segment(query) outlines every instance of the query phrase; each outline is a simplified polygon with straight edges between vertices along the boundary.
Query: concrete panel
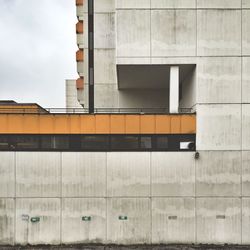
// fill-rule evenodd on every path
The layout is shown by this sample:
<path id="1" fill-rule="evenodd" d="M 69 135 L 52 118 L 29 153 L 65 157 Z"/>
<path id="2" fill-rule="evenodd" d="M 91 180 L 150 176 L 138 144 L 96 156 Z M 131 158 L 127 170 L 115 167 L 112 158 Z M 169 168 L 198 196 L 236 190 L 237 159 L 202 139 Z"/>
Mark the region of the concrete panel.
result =
<path id="1" fill-rule="evenodd" d="M 195 166 L 195 162 L 193 153 L 185 152 L 152 152 L 152 165 L 151 169 L 152 173 L 152 196 L 194 196 Z"/>
<path id="2" fill-rule="evenodd" d="M 98 108 L 116 108 L 118 107 L 119 95 L 117 87 L 117 84 L 95 84 L 95 107 Z"/>
<path id="3" fill-rule="evenodd" d="M 95 152 L 87 153 L 88 152 L 80 153 L 75 153 L 62 153 L 62 193 L 63 197 L 73 197 L 106 196 L 106 153 L 99 153 Z"/>
<path id="4" fill-rule="evenodd" d="M 250 128 L 249 130 L 250 124 L 250 104 L 244 104 L 246 105 L 242 105 L 242 149 L 245 150 L 250 150 Z"/>
<path id="5" fill-rule="evenodd" d="M 94 9 L 95 13 L 102 13 L 111 12 L 115 12 L 115 0 L 95 0 L 94 3 Z M 85 2 L 87 2 L 86 0 Z"/>
<path id="6" fill-rule="evenodd" d="M 242 60 L 242 102 L 245 103 L 250 103 L 250 70 L 249 72 L 250 64 L 250 57 L 243 57 Z"/>
<path id="7" fill-rule="evenodd" d="M 242 54 L 245 55 L 250 55 L 250 10 L 242 10 Z"/>
<path id="8" fill-rule="evenodd" d="M 0 197 L 14 197 L 15 195 L 15 170 L 15 153 L 9 152 L 0 152 L 0 160 L 1 158 L 0 165 Z"/>
<path id="9" fill-rule="evenodd" d="M 241 55 L 241 10 L 197 10 L 197 23 L 198 27 L 197 40 L 197 46 L 198 56 L 208 56 L 237 55 Z"/>
<path id="10" fill-rule="evenodd" d="M 228 9 L 241 8 L 241 0 L 197 0 L 197 8 L 215 8 Z"/>
<path id="11" fill-rule="evenodd" d="M 151 19 L 152 39 L 152 56 L 196 56 L 196 10 L 152 10 Z"/>
<path id="12" fill-rule="evenodd" d="M 250 243 L 250 233 L 249 235 L 250 229 L 250 198 L 242 198 L 242 244 L 249 245 Z"/>
<path id="13" fill-rule="evenodd" d="M 133 0 L 116 0 L 116 8 L 119 9 L 139 9 L 139 8 L 143 9 L 147 8 L 148 10 L 150 7 L 150 0 L 135 0 L 137 1 Z"/>
<path id="14" fill-rule="evenodd" d="M 211 57 L 203 58 L 205 57 L 201 58 L 197 64 L 197 76 L 198 80 L 197 91 L 197 103 L 241 103 L 241 57 Z"/>
<path id="15" fill-rule="evenodd" d="M 119 10 L 116 12 L 117 18 L 117 57 L 137 57 L 141 56 L 148 57 L 150 56 L 150 10 Z"/>
<path id="16" fill-rule="evenodd" d="M 116 64 L 119 65 L 119 64 L 122 65 L 127 64 L 132 65 L 130 64 L 141 65 L 150 64 L 151 58 L 148 57 L 148 58 L 143 57 L 139 58 L 125 58 L 119 57 L 121 58 L 116 58 Z"/>
<path id="17" fill-rule="evenodd" d="M 146 198 L 109 198 L 108 201 L 107 229 L 107 239 L 108 243 L 121 244 L 145 244 L 150 243 L 151 239 L 151 229 L 150 206 L 150 200 Z M 124 218 L 119 219 L 120 215 Z"/>
<path id="18" fill-rule="evenodd" d="M 250 1 L 248 0 L 242 0 L 242 8 L 250 8 Z"/>
<path id="19" fill-rule="evenodd" d="M 153 198 L 152 203 L 152 244 L 161 244 L 182 243 L 180 244 L 189 243 L 195 243 L 195 198 Z"/>
<path id="20" fill-rule="evenodd" d="M 196 196 L 240 196 L 241 192 L 241 151 L 200 151 L 200 158 L 196 162 Z"/>
<path id="21" fill-rule="evenodd" d="M 14 220 L 15 210 L 14 212 L 15 206 L 14 199 L 0 199 L 0 245 L 13 245 L 14 243 Z"/>
<path id="22" fill-rule="evenodd" d="M 32 244 L 60 244 L 60 199 L 52 198 L 34 198 L 30 199 L 16 199 L 16 243 L 21 245 Z M 36 218 L 38 217 L 41 220 L 37 222 L 31 222 L 32 218 Z"/>
<path id="23" fill-rule="evenodd" d="M 241 244 L 241 200 L 237 198 L 199 198 L 196 200 L 197 216 L 197 243 L 212 244 L 220 244 L 224 243 L 231 244 Z"/>
<path id="24" fill-rule="evenodd" d="M 110 13 L 106 13 L 104 14 L 95 14 L 94 17 L 95 28 L 94 31 L 94 48 L 115 48 L 115 14 Z"/>
<path id="25" fill-rule="evenodd" d="M 62 244 L 91 243 L 104 243 L 106 238 L 106 200 L 99 198 L 73 198 L 69 199 L 63 199 L 62 204 Z M 88 217 L 91 219 L 88 222 Z"/>
<path id="26" fill-rule="evenodd" d="M 60 157 L 60 153 L 54 152 L 51 153 L 47 152 L 16 152 L 16 197 L 58 197 L 60 194 L 60 178 L 61 180 L 60 172 L 61 164 Z"/>
<path id="27" fill-rule="evenodd" d="M 95 84 L 99 84 L 103 83 L 105 84 L 110 83 L 114 84 L 117 83 L 116 63 L 116 51 L 113 49 L 96 49 L 95 52 Z"/>
<path id="28" fill-rule="evenodd" d="M 250 196 L 250 151 L 243 151 L 242 154 L 242 196 Z"/>
<path id="29" fill-rule="evenodd" d="M 151 0 L 151 8 L 167 8 L 171 9 L 180 8 L 196 8 L 196 0 Z"/>
<path id="30" fill-rule="evenodd" d="M 108 196 L 150 196 L 150 153 L 146 152 L 113 152 L 107 154 L 107 182 Z"/>
<path id="31" fill-rule="evenodd" d="M 196 150 L 241 150 L 241 105 L 232 104 L 230 105 L 197 105 L 197 137 Z"/>

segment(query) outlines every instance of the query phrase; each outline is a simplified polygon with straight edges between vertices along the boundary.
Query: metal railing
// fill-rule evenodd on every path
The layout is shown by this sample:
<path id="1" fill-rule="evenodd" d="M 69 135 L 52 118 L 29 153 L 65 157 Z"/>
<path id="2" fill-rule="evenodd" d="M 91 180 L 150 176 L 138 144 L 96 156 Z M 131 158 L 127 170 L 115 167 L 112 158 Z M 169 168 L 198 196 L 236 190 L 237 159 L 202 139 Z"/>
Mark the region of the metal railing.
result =
<path id="1" fill-rule="evenodd" d="M 7 108 L 1 107 L 0 110 L 0 114 L 88 114 L 89 110 L 86 108 L 45 108 L 41 109 L 37 108 Z M 167 108 L 95 108 L 94 111 L 95 114 L 169 114 L 169 109 Z M 195 112 L 194 108 L 180 108 L 179 111 L 180 114 L 188 114 L 195 113 Z"/>

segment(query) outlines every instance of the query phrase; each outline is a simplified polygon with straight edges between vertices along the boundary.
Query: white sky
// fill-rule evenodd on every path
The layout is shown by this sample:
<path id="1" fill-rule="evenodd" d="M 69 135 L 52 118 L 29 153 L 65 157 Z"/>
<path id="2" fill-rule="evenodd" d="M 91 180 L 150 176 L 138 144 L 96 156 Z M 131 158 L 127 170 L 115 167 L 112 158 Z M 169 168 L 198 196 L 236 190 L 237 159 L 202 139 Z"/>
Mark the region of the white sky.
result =
<path id="1" fill-rule="evenodd" d="M 45 107 L 65 107 L 65 79 L 72 79 L 77 78 L 75 56 L 75 51 L 77 50 L 76 41 L 75 25 L 77 21 L 76 17 L 75 0 L 0 0 L 0 99 L 9 100 L 14 100 L 18 102 L 35 102 Z"/>

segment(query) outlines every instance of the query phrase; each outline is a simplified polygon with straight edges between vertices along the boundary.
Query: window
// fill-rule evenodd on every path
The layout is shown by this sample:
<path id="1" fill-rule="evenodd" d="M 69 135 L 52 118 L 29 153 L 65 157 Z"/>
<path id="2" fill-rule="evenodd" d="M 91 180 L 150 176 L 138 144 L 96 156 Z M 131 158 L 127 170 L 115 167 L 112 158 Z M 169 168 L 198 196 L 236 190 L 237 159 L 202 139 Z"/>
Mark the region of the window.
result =
<path id="1" fill-rule="evenodd" d="M 81 143 L 81 149 L 86 150 L 107 150 L 109 147 L 109 140 L 108 135 L 85 135 L 87 136 L 82 136 Z"/>
<path id="2" fill-rule="evenodd" d="M 151 149 L 152 147 L 152 137 L 150 136 L 142 136 L 141 138 L 140 145 L 141 149 Z"/>
<path id="3" fill-rule="evenodd" d="M 114 150 L 139 150 L 139 137 L 137 136 L 128 136 L 124 135 L 122 136 L 118 135 L 114 135 L 112 136 L 111 137 L 111 149 Z"/>
<path id="4" fill-rule="evenodd" d="M 165 150 L 169 148 L 168 136 L 157 136 L 156 139 L 156 148 L 160 150 L 164 150 L 165 148 Z"/>

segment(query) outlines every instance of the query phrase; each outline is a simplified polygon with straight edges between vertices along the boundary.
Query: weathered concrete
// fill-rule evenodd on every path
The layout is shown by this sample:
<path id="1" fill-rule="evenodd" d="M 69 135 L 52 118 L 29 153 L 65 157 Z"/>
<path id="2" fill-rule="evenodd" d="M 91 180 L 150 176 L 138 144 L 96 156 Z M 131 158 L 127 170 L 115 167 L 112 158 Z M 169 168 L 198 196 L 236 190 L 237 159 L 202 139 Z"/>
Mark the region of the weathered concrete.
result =
<path id="1" fill-rule="evenodd" d="M 26 199 L 16 199 L 16 234 L 15 238 L 16 240 L 16 244 L 26 245 L 27 244 L 31 244 L 35 245 L 38 244 L 60 244 L 60 199 L 54 198 L 34 198 L 30 199 L 24 198 Z M 32 217 L 39 217 L 41 221 L 37 222 L 31 222 Z"/>
<path id="2" fill-rule="evenodd" d="M 0 245 L 13 245 L 14 243 L 14 239 L 15 231 L 14 226 L 15 206 L 14 199 L 6 198 L 1 198 L 0 201 Z"/>
<path id="3" fill-rule="evenodd" d="M 237 197 L 241 195 L 241 151 L 200 151 L 200 158 L 196 162 L 196 195 L 199 196 L 237 196 Z"/>
<path id="4" fill-rule="evenodd" d="M 233 104 L 229 105 L 224 104 L 222 105 L 216 104 L 214 105 L 197 105 L 197 144 L 196 146 L 197 150 L 241 150 L 241 105 L 237 104 Z"/>
<path id="5" fill-rule="evenodd" d="M 0 197 L 14 197 L 15 195 L 15 153 L 11 152 L 0 152 Z"/>
<path id="6" fill-rule="evenodd" d="M 218 56 L 241 55 L 241 10 L 197 10 L 197 46 L 198 56 Z"/>
<path id="7" fill-rule="evenodd" d="M 120 57 L 124 56 L 125 57 L 129 56 L 130 57 L 150 56 L 150 10 L 117 10 L 116 14 L 117 16 L 117 56 Z"/>
<path id="8" fill-rule="evenodd" d="M 131 244 L 133 241 L 133 244 L 146 244 L 151 242 L 151 233 L 150 226 L 151 228 L 150 207 L 150 200 L 147 198 L 115 198 L 113 199 L 108 199 L 108 203 L 107 228 L 107 243 L 120 244 Z M 119 220 L 119 216 L 127 216 L 127 220 Z"/>
<path id="9" fill-rule="evenodd" d="M 154 152 L 156 153 L 152 153 L 152 165 L 151 169 L 152 173 L 152 196 L 194 196 L 195 171 L 195 162 L 193 154 L 188 152 L 180 154 L 176 152 L 168 152 L 168 154 L 163 153 L 159 152 Z"/>
<path id="10" fill-rule="evenodd" d="M 230 244 L 241 244 L 241 200 L 238 198 L 199 198 L 196 200 L 197 216 L 197 226 L 196 230 L 197 236 L 197 243 L 206 243 L 221 244 L 225 243 Z"/>
<path id="11" fill-rule="evenodd" d="M 81 153 L 62 153 L 62 197 L 86 197 L 95 196 L 101 197 L 106 195 L 106 153 L 91 153 L 83 152 Z"/>
<path id="12" fill-rule="evenodd" d="M 62 200 L 62 242 L 65 244 L 73 243 L 74 244 L 87 242 L 88 243 L 105 243 L 106 237 L 106 200 L 103 198 L 69 198 Z M 86 216 L 87 217 L 91 216 L 90 221 L 84 221 L 82 218 Z"/>
<path id="13" fill-rule="evenodd" d="M 61 166 L 60 153 L 44 152 L 16 152 L 16 197 L 58 197 L 60 194 L 60 181 L 61 177 L 60 170 Z"/>
<path id="14" fill-rule="evenodd" d="M 150 8 L 150 1 L 152 0 L 135 0 L 137 1 L 131 0 L 116 0 L 116 8 L 119 9 L 130 9 L 130 8 L 134 9 L 138 9 L 140 8 L 145 9 Z"/>
<path id="15" fill-rule="evenodd" d="M 121 152 L 116 153 L 107 153 L 107 188 L 108 196 L 120 196 L 124 197 L 129 196 L 150 196 L 150 153 L 146 152 L 131 152 L 127 153 Z"/>
<path id="16" fill-rule="evenodd" d="M 183 243 L 195 243 L 195 199 L 191 198 L 152 198 L 152 243 L 160 244 Z"/>
<path id="17" fill-rule="evenodd" d="M 241 0 L 207 0 L 197 0 L 197 8 L 207 8 L 207 9 L 211 8 L 228 9 L 234 9 L 241 8 Z"/>
<path id="18" fill-rule="evenodd" d="M 151 0 L 151 8 L 160 8 L 158 9 L 165 8 L 171 9 L 180 8 L 196 8 L 196 0 Z"/>
<path id="19" fill-rule="evenodd" d="M 245 55 L 250 55 L 250 10 L 242 10 L 242 54 Z"/>
<path id="20" fill-rule="evenodd" d="M 250 196 L 250 151 L 243 151 L 242 154 L 242 195 L 245 196 Z"/>
<path id="21" fill-rule="evenodd" d="M 152 56 L 195 56 L 196 52 L 196 31 L 195 27 L 196 19 L 196 14 L 194 10 L 152 10 L 151 15 L 151 25 L 152 33 L 151 31 L 152 47 Z M 158 28 L 161 27 L 161 29 Z"/>
<path id="22" fill-rule="evenodd" d="M 250 64 L 250 57 L 243 57 L 242 60 L 242 102 L 245 103 L 250 103 L 250 70 L 249 72 Z"/>
<path id="23" fill-rule="evenodd" d="M 241 57 L 203 57 L 198 60 L 197 65 L 197 103 L 237 103 L 241 102 Z"/>
<path id="24" fill-rule="evenodd" d="M 250 124 L 250 104 L 243 104 L 242 107 L 242 149 L 245 150 L 250 150 L 250 132 L 249 128 Z"/>

